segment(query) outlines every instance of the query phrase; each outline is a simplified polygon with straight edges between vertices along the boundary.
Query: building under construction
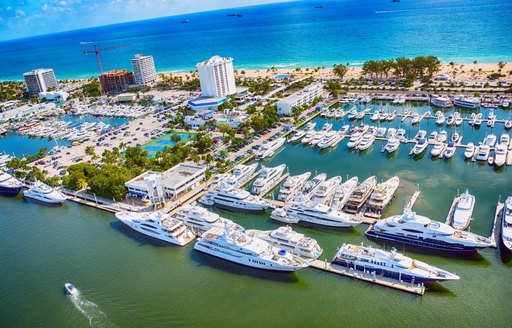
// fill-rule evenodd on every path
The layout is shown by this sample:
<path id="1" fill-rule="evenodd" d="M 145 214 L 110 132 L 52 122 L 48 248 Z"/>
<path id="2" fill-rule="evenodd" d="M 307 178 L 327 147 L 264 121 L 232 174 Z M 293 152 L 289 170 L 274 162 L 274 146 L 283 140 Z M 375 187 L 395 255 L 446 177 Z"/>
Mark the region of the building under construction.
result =
<path id="1" fill-rule="evenodd" d="M 133 84 L 134 80 L 133 73 L 123 69 L 121 70 L 113 70 L 105 72 L 100 75 L 100 81 L 102 88 L 105 93 L 109 93 L 113 94 L 125 92 L 128 88 L 128 86 Z"/>

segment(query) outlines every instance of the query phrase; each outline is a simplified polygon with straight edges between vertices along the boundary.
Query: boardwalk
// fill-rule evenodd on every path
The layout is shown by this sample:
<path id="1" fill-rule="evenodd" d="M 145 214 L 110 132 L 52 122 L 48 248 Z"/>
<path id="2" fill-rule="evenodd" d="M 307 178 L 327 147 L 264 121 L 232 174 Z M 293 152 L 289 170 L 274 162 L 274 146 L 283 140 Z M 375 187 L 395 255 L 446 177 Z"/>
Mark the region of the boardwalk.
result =
<path id="1" fill-rule="evenodd" d="M 496 207 L 495 214 L 490 238 L 494 244 L 493 248 L 494 247 L 498 247 L 497 246 L 499 243 L 499 238 L 500 234 L 499 232 L 501 228 L 501 219 L 502 215 L 501 215 L 504 208 L 504 203 L 498 202 Z"/>
<path id="2" fill-rule="evenodd" d="M 379 275 L 374 275 L 370 273 L 366 273 L 361 271 L 357 271 L 333 264 L 326 261 L 315 260 L 310 263 L 310 267 L 327 272 L 345 276 L 356 279 L 375 284 L 419 295 L 424 295 L 425 291 L 425 286 L 422 284 L 414 284 L 400 281 Z"/>

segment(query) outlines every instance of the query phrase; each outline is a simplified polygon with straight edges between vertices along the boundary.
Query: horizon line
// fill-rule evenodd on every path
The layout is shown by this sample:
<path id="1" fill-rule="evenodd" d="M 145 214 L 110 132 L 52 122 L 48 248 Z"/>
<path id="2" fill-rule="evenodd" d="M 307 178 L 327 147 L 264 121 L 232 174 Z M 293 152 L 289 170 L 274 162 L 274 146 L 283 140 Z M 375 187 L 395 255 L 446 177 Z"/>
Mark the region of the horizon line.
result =
<path id="1" fill-rule="evenodd" d="M 109 26 L 116 26 L 141 22 L 164 19 L 172 18 L 177 17 L 188 15 L 195 15 L 207 13 L 211 13 L 225 11 L 235 9 L 252 8 L 257 7 L 272 6 L 281 4 L 285 3 L 302 2 L 307 0 L 280 0 L 279 2 L 258 4 L 238 7 L 232 7 L 201 11 L 188 12 L 174 15 L 164 16 L 121 22 L 110 24 L 105 24 L 73 29 L 59 31 L 55 32 L 25 36 L 8 39 L 0 39 L 0 44 L 2 43 L 22 40 L 42 37 L 47 36 L 63 34 L 67 33 L 99 28 Z"/>

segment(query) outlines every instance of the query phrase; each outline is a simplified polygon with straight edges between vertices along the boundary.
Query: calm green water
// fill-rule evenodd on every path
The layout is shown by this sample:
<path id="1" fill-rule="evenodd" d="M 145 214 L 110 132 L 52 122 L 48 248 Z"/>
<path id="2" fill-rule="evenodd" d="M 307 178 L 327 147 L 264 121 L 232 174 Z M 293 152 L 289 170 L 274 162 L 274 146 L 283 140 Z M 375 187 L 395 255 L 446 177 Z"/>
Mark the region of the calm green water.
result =
<path id="1" fill-rule="evenodd" d="M 310 269 L 306 269 L 290 275 L 269 273 L 242 267 L 194 252 L 192 243 L 183 248 L 154 243 L 122 226 L 112 214 L 70 203 L 58 208 L 45 206 L 18 198 L 0 198 L 0 251 L 0 299 L 1 327 L 200 327 L 204 326 L 297 327 L 315 326 L 328 327 L 411 327 L 449 326 L 454 327 L 509 327 L 512 316 L 509 306 L 512 289 L 512 263 L 509 255 L 501 250 L 489 249 L 470 256 L 441 255 L 405 248 L 406 254 L 456 273 L 461 277 L 460 281 L 434 285 L 421 297 Z M 398 196 L 388 213 L 398 213 L 419 183 L 421 194 L 414 208 L 419 213 L 442 220 L 446 215 L 457 189 L 469 188 L 477 199 L 471 231 L 489 236 L 498 196 L 512 194 L 512 178 L 510 166 L 498 173 L 489 166 L 463 162 L 463 153 L 459 150 L 451 161 L 431 160 L 429 154 L 417 161 L 407 156 L 411 146 L 401 146 L 395 158 L 387 158 L 379 152 L 380 143 L 364 154 L 347 152 L 345 139 L 332 151 L 320 154 L 318 150 L 301 146 L 288 146 L 271 160 L 269 165 L 288 163 L 292 174 L 315 170 L 325 172 L 329 175 L 358 175 L 361 180 L 374 173 L 381 180 L 397 174 L 401 179 Z M 364 237 L 365 225 L 352 230 L 319 230 L 303 227 L 295 228 L 317 239 L 325 250 L 322 258 L 332 258 L 337 247 L 344 242 L 374 244 Z M 218 211 L 248 228 L 272 229 L 278 226 L 267 219 L 268 215 L 250 215 Z M 62 291 L 63 283 L 73 282 L 81 291 L 80 301 L 75 304 Z M 483 127 L 476 134 L 464 128 L 464 138 L 480 140 L 487 128 Z"/>

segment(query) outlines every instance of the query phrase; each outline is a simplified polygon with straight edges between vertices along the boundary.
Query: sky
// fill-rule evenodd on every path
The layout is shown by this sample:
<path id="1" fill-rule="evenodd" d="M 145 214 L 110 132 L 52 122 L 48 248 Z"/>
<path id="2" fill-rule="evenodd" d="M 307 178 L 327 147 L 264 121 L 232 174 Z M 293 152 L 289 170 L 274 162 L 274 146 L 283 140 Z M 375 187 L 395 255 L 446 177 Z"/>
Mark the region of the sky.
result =
<path id="1" fill-rule="evenodd" d="M 284 2 L 283 0 L 0 0 L 0 40 L 5 40 L 57 32 L 145 19 L 169 16 L 227 8 L 231 8 L 261 4 Z"/>

